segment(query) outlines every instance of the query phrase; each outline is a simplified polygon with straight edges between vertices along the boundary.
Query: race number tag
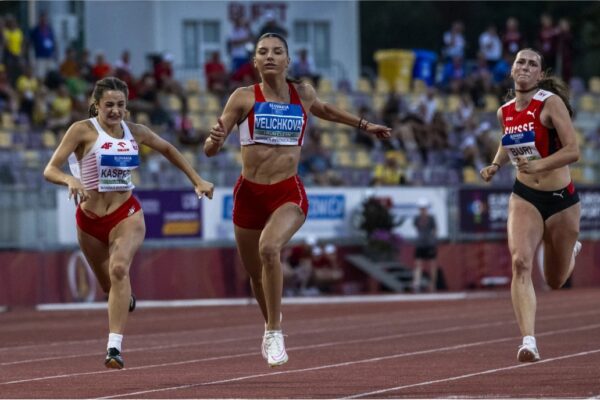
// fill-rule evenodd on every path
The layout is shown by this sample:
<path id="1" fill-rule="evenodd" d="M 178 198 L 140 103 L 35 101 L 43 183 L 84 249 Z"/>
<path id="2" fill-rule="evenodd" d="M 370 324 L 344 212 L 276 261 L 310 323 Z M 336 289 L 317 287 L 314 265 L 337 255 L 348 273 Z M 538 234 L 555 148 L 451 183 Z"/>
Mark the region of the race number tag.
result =
<path id="1" fill-rule="evenodd" d="M 139 166 L 139 155 L 101 155 L 99 170 L 100 174 L 98 188 L 99 192 L 114 191 L 120 191 L 129 190 L 133 188 L 131 175 L 131 171 Z"/>
<path id="2" fill-rule="evenodd" d="M 524 157 L 528 160 L 533 160 L 540 159 L 541 155 L 535 145 L 535 134 L 533 130 L 529 131 L 507 134 L 502 137 L 502 145 L 509 156 L 511 163 L 516 164 L 516 157 Z"/>
<path id="3" fill-rule="evenodd" d="M 297 104 L 289 104 L 265 102 L 255 104 L 254 111 L 255 115 L 254 120 L 254 140 L 261 143 L 265 143 L 277 145 L 297 145 L 300 136 L 302 132 L 303 121 L 302 107 Z"/>

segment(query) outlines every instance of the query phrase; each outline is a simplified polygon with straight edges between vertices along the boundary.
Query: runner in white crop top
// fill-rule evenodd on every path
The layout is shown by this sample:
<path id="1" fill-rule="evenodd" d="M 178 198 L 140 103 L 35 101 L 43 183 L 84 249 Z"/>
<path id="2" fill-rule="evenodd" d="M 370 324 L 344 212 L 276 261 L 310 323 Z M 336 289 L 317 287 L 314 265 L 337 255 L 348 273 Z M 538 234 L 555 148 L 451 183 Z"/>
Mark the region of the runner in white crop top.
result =
<path id="1" fill-rule="evenodd" d="M 76 122 L 66 132 L 44 171 L 45 178 L 51 182 L 68 187 L 69 195 L 79 204 L 76 211 L 79 244 L 102 288 L 108 295 L 109 336 L 104 364 L 109 368 L 123 368 L 124 362 L 121 353 L 122 338 L 128 314 L 135 306 L 135 299 L 132 295 L 129 274 L 131 263 L 145 236 L 144 216 L 139 203 L 132 194 L 131 170 L 139 165 L 138 146 L 146 145 L 165 156 L 171 163 L 185 173 L 192 183 L 199 198 L 205 196 L 212 198 L 213 184 L 202 179 L 193 169 L 177 149 L 143 125 L 125 122 L 128 89 L 125 82 L 110 76 L 97 82 L 93 94 L 93 103 L 90 108 L 90 119 Z M 69 163 L 75 166 L 74 176 L 63 172 L 62 167 L 69 157 Z"/>

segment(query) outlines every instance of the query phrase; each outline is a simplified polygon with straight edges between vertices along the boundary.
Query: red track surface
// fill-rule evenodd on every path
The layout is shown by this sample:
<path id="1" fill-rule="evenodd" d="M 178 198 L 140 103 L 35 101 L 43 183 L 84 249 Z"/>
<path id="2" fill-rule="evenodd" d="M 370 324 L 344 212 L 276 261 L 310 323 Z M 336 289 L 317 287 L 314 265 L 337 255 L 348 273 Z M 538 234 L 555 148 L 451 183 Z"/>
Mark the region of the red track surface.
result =
<path id="1" fill-rule="evenodd" d="M 600 290 L 565 290 L 538 294 L 537 338 L 542 362 L 523 364 L 516 362 L 516 350 L 520 340 L 508 293 L 502 293 L 493 298 L 438 302 L 412 302 L 284 306 L 284 329 L 290 362 L 272 370 L 260 356 L 260 343 L 263 327 L 256 306 L 165 309 L 140 309 L 131 315 L 124 343 L 125 369 L 118 371 L 103 368 L 107 325 L 105 311 L 47 312 L 15 310 L 0 315 L 0 398 L 15 398 L 351 398 L 516 397 L 588 397 L 600 395 Z"/>

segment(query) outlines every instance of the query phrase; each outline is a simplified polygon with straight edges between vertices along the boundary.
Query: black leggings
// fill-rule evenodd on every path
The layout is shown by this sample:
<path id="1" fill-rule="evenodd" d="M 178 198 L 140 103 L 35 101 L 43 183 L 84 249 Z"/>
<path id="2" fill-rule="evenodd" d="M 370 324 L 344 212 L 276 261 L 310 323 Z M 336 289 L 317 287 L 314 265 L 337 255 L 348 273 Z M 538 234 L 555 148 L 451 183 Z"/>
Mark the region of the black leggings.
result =
<path id="1" fill-rule="evenodd" d="M 531 188 L 525 185 L 516 179 L 513 188 L 513 192 L 536 207 L 545 222 L 550 216 L 551 216 L 579 202 L 580 201 L 579 196 L 572 182 L 563 189 L 551 191 L 542 191 Z"/>

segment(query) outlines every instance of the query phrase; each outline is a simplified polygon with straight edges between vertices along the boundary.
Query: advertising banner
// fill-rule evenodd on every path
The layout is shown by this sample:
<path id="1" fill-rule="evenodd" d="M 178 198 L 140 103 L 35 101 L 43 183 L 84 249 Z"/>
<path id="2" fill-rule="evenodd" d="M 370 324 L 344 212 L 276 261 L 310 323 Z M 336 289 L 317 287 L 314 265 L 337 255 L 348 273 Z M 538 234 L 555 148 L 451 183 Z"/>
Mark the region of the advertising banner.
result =
<path id="1" fill-rule="evenodd" d="M 501 189 L 493 188 L 480 188 L 470 189 L 460 189 L 459 195 L 460 209 L 459 213 L 460 227 L 460 232 L 469 234 L 476 233 L 501 233 L 506 232 L 506 225 L 508 218 L 508 203 L 511 192 L 510 188 Z M 580 232 L 600 230 L 600 188 L 586 187 L 577 187 L 581 202 Z"/>
<path id="2" fill-rule="evenodd" d="M 435 218 L 438 225 L 438 237 L 443 239 L 448 237 L 447 189 L 443 188 L 368 188 L 326 188 L 308 187 L 309 210 L 307 220 L 294 238 L 304 238 L 308 236 L 315 236 L 319 238 L 346 238 L 355 236 L 360 234 L 358 227 L 360 223 L 361 211 L 361 204 L 367 197 L 374 196 L 381 199 L 390 206 L 390 210 L 400 224 L 394 232 L 406 239 L 416 238 L 416 232 L 413 225 L 413 218 L 418 213 L 417 201 L 422 198 L 427 199 L 430 204 L 429 211 Z M 232 218 L 233 200 L 231 189 L 217 188 L 212 201 L 203 201 L 204 213 L 204 239 L 234 239 Z"/>

